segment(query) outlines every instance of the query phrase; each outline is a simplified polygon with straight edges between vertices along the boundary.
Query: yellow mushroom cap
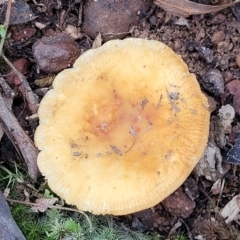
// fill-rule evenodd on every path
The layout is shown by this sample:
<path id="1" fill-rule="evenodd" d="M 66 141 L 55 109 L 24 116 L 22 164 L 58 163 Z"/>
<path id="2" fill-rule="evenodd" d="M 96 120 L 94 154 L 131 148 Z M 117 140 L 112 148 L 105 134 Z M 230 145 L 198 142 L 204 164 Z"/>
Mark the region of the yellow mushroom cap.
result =
<path id="1" fill-rule="evenodd" d="M 203 154 L 208 139 L 209 123 L 208 101 L 201 91 L 195 76 L 189 72 L 187 66 L 182 59 L 163 43 L 156 41 L 130 38 L 123 40 L 111 40 L 98 49 L 89 50 L 77 59 L 72 69 L 65 70 L 58 74 L 53 83 L 53 89 L 48 92 L 41 102 L 39 109 L 40 124 L 35 135 L 35 142 L 40 151 L 37 162 L 40 170 L 47 180 L 51 189 L 69 204 L 76 205 L 80 210 L 89 211 L 95 214 L 103 214 L 124 215 L 151 207 L 162 201 L 181 185 L 188 176 Z"/>

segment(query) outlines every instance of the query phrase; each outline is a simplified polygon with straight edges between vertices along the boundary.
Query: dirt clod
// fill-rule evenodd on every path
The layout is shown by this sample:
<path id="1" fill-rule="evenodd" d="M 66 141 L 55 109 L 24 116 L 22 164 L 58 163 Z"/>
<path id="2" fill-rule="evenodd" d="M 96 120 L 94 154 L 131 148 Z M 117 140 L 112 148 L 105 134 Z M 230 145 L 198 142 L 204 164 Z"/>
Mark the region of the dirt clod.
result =
<path id="1" fill-rule="evenodd" d="M 41 70 L 51 73 L 52 72 L 58 72 L 66 68 L 71 66 L 71 65 L 76 59 L 80 55 L 80 50 L 77 43 L 68 35 L 63 33 L 58 33 L 54 35 L 49 37 L 44 37 L 35 42 L 33 46 L 33 55 L 37 63 Z"/>
<path id="2" fill-rule="evenodd" d="M 22 28 L 17 28 L 13 27 L 11 28 L 12 32 L 12 38 L 14 41 L 18 41 L 27 40 L 34 36 L 36 33 L 37 32 L 35 28 L 33 27 L 28 26 L 26 27 L 25 27 L 21 29 Z"/>
<path id="3" fill-rule="evenodd" d="M 196 206 L 195 201 L 191 200 L 183 191 L 182 187 L 181 187 L 178 189 L 172 194 L 162 202 L 167 211 L 173 215 L 180 217 L 185 218 L 189 217 L 193 211 L 195 207 Z"/>

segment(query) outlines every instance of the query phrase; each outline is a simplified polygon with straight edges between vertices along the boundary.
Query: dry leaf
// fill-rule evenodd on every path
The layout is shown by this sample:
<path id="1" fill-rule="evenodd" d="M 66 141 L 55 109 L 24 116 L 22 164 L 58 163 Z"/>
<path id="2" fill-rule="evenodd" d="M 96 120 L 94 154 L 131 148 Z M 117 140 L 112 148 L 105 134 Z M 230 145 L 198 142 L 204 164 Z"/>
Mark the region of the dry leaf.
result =
<path id="1" fill-rule="evenodd" d="M 10 188 L 6 188 L 6 190 L 5 188 L 3 194 L 6 199 L 9 195 L 10 193 Z"/>
<path id="2" fill-rule="evenodd" d="M 99 33 L 95 39 L 92 45 L 92 49 L 100 47 L 102 44 L 102 37 L 100 33 Z"/>
<path id="3" fill-rule="evenodd" d="M 82 38 L 83 36 L 83 34 L 81 34 L 79 29 L 72 25 L 68 25 L 65 29 L 64 32 L 69 35 L 74 39 L 76 40 Z"/>
<path id="4" fill-rule="evenodd" d="M 207 180 L 216 182 L 215 181 L 222 176 L 225 172 L 222 167 L 222 156 L 220 150 L 217 146 L 214 141 L 209 141 L 207 145 L 204 153 L 202 157 L 194 169 L 194 173 L 199 177 L 204 176 Z"/>
<path id="5" fill-rule="evenodd" d="M 226 205 L 222 210 L 220 213 L 223 218 L 225 218 L 225 222 L 228 223 L 229 223 L 235 219 L 239 213 L 240 211 L 240 194 L 236 195 L 238 196 L 233 197 L 233 199 L 229 202 Z"/>
<path id="6" fill-rule="evenodd" d="M 184 19 L 186 18 L 181 17 L 179 18 L 174 22 L 176 25 L 189 27 L 188 22 L 188 20 Z"/>
<path id="7" fill-rule="evenodd" d="M 34 84 L 40 87 L 45 87 L 49 86 L 53 83 L 55 76 L 56 75 L 52 75 L 48 76 L 44 78 L 38 79 L 34 81 Z"/>
<path id="8" fill-rule="evenodd" d="M 35 212 L 45 212 L 48 208 L 52 208 L 54 204 L 55 204 L 58 199 L 56 198 L 50 198 L 52 199 L 46 198 L 39 198 L 41 199 L 37 199 L 36 202 L 35 206 L 31 207 L 32 211 Z"/>
<path id="9" fill-rule="evenodd" d="M 222 187 L 222 180 L 221 179 L 217 179 L 219 180 L 215 181 L 211 189 L 212 194 L 215 195 L 216 195 L 220 194 Z"/>
<path id="10" fill-rule="evenodd" d="M 40 29 L 42 29 L 46 28 L 47 25 L 36 21 L 35 24 L 36 27 Z"/>
<path id="11" fill-rule="evenodd" d="M 240 0 L 237 0 L 232 3 L 225 4 L 216 6 L 200 4 L 186 0 L 155 0 L 155 4 L 162 8 L 166 11 L 174 15 L 182 17 L 187 17 L 191 15 L 203 14 L 217 12 L 235 4 L 239 2 L 240 2 Z"/>

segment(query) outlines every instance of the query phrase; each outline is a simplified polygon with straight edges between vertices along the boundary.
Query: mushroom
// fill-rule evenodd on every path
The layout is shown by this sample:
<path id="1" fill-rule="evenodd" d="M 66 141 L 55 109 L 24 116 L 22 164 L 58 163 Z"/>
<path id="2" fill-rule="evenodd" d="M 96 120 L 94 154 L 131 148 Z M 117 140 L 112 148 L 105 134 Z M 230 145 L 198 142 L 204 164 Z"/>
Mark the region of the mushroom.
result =
<path id="1" fill-rule="evenodd" d="M 187 66 L 182 59 L 163 43 L 152 40 L 134 39 L 130 38 L 123 40 L 112 40 L 97 49 L 93 49 L 86 52 L 77 59 L 72 69 L 67 69 L 58 74 L 53 83 L 53 89 L 49 91 L 40 103 L 39 112 L 40 124 L 35 133 L 35 143 L 40 151 L 37 161 L 40 170 L 47 180 L 51 189 L 69 204 L 76 205 L 78 209 L 96 214 L 104 214 L 123 215 L 149 208 L 159 203 L 179 187 L 187 178 L 203 154 L 207 142 L 209 130 L 209 118 L 208 101 L 201 91 L 195 76 L 189 72 Z"/>

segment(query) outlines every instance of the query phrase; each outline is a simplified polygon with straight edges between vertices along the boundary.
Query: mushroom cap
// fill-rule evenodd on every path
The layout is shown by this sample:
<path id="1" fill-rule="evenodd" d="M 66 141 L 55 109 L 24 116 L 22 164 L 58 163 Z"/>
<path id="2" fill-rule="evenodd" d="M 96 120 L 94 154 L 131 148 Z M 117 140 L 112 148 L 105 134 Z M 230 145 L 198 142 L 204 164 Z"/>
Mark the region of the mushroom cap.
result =
<path id="1" fill-rule="evenodd" d="M 48 92 L 41 102 L 39 109 L 40 124 L 35 133 L 35 143 L 40 151 L 37 161 L 40 170 L 47 180 L 51 189 L 69 204 L 76 205 L 78 209 L 96 214 L 103 214 L 124 215 L 151 207 L 159 203 L 179 187 L 189 175 L 203 154 L 207 142 L 209 129 L 209 118 L 208 101 L 201 91 L 195 76 L 189 72 L 187 66 L 182 59 L 163 43 L 156 41 L 130 38 L 123 40 L 112 40 L 97 49 L 89 50 L 79 57 L 71 69 L 66 69 L 57 75 L 53 84 L 53 89 Z"/>

